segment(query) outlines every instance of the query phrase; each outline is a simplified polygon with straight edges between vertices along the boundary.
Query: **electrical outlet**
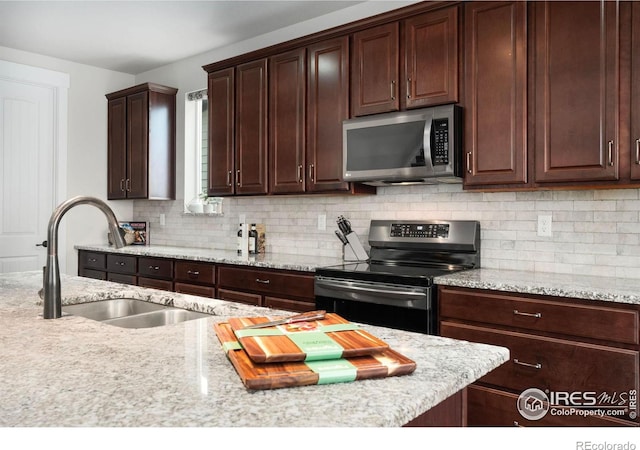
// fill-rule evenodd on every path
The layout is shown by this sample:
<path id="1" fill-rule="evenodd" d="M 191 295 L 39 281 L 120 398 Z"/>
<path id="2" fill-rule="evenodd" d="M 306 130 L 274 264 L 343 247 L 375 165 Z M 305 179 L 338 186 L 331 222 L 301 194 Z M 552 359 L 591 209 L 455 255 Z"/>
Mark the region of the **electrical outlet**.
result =
<path id="1" fill-rule="evenodd" d="M 327 230 L 326 229 L 326 214 L 320 214 L 318 215 L 317 224 L 317 229 L 321 231 Z"/>
<path id="2" fill-rule="evenodd" d="M 537 235 L 541 237 L 552 237 L 552 215 L 539 215 L 538 218 L 538 226 Z"/>

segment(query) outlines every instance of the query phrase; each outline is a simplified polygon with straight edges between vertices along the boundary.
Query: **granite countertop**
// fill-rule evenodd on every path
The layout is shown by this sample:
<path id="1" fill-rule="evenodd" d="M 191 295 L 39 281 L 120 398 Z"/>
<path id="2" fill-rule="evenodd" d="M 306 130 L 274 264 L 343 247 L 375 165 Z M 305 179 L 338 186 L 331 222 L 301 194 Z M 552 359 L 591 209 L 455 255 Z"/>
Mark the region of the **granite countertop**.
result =
<path id="1" fill-rule="evenodd" d="M 187 426 L 224 427 L 247 426 L 308 426 L 393 427 L 405 424 L 508 360 L 509 352 L 505 348 L 370 326 L 365 328 L 417 363 L 417 370 L 410 375 L 345 383 L 258 391 L 247 390 L 224 353 L 213 330 L 213 324 L 235 316 L 273 315 L 274 311 L 230 302 L 70 276 L 62 277 L 63 304 L 76 303 L 125 296 L 210 313 L 210 317 L 157 328 L 137 329 L 119 328 L 76 316 L 66 316 L 53 320 L 43 320 L 41 301 L 36 293 L 42 284 L 42 273 L 38 271 L 0 275 L 0 397 L 0 426 L 20 427 L 43 426 L 62 427 L 75 426 L 180 427 Z"/>
<path id="2" fill-rule="evenodd" d="M 111 245 L 77 245 L 73 248 L 78 250 L 97 251 L 127 255 L 174 258 L 223 264 L 243 265 L 256 267 L 298 271 L 314 272 L 316 268 L 321 267 L 342 264 L 342 258 L 324 257 L 313 255 L 306 255 L 279 253 L 270 253 L 240 256 L 234 251 L 224 250 L 163 246 L 142 246 L 132 245 L 119 249 L 112 246 Z"/>
<path id="3" fill-rule="evenodd" d="M 589 276 L 535 272 L 487 269 L 477 269 L 461 272 L 457 272 L 450 275 L 437 277 L 433 280 L 437 285 L 442 285 L 528 294 L 547 295 L 551 296 L 631 304 L 640 305 L 640 279 L 635 279 Z"/>

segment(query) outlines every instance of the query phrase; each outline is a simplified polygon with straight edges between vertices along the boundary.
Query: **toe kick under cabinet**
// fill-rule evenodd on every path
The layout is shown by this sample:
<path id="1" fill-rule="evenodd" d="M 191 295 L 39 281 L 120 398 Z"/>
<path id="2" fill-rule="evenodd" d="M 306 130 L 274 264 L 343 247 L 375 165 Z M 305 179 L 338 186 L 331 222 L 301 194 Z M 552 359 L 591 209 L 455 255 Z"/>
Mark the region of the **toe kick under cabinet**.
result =
<path id="1" fill-rule="evenodd" d="M 442 336 L 496 345 L 509 348 L 511 359 L 479 380 L 468 388 L 468 426 L 637 426 L 640 340 L 639 322 L 640 306 L 628 304 L 439 286 L 440 332 Z M 527 406 L 520 394 L 533 387 L 544 393 L 549 402 L 543 406 L 547 414 L 526 411 Z M 594 414 L 595 409 L 605 410 L 604 415 Z"/>
<path id="2" fill-rule="evenodd" d="M 137 256 L 85 250 L 79 250 L 78 276 L 80 276 L 205 297 L 226 300 L 291 311 L 306 311 L 313 310 L 315 306 L 314 287 L 314 277 L 312 273 L 298 272 L 276 269 L 253 268 L 244 266 L 220 265 L 208 262 L 160 257 Z"/>

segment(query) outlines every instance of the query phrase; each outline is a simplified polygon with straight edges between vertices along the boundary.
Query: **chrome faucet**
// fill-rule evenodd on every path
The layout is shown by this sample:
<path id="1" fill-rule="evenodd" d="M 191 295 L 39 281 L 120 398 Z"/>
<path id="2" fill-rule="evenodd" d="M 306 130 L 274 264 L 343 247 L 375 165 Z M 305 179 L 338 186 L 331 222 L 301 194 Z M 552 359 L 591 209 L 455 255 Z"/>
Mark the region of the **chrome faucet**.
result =
<path id="1" fill-rule="evenodd" d="M 83 196 L 77 196 L 66 201 L 61 204 L 53 211 L 48 224 L 47 249 L 47 258 L 44 276 L 43 288 L 44 290 L 44 319 L 53 319 L 61 317 L 61 292 L 59 266 L 57 253 L 58 241 L 58 229 L 61 219 L 68 210 L 77 205 L 84 204 L 89 204 L 97 207 L 104 213 L 107 219 L 113 242 L 116 248 L 120 248 L 126 245 L 114 213 L 110 207 L 101 200 L 93 197 Z"/>

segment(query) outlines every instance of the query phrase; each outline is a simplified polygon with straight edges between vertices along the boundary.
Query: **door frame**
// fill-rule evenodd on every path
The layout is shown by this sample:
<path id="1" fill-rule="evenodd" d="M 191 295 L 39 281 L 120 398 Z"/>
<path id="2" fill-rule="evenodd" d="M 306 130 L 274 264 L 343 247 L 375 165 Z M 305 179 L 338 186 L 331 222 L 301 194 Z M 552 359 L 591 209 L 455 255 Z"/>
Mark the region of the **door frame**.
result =
<path id="1" fill-rule="evenodd" d="M 54 126 L 53 159 L 53 201 L 52 210 L 66 198 L 67 182 L 68 106 L 68 90 L 70 86 L 70 74 L 12 62 L 0 59 L 0 79 L 11 82 L 33 85 L 51 90 L 53 94 L 53 120 Z M 63 225 L 61 225 L 61 232 L 58 240 L 59 248 L 58 254 L 60 267 L 66 268 L 66 233 Z"/>

